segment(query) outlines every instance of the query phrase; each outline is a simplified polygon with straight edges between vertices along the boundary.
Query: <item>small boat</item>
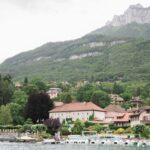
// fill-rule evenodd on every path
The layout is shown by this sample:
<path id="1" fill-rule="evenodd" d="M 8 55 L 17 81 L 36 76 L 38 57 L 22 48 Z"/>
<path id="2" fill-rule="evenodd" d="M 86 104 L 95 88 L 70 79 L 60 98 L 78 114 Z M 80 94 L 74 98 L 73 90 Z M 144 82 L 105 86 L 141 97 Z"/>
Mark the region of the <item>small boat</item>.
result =
<path id="1" fill-rule="evenodd" d="M 43 144 L 56 144 L 57 142 L 53 139 L 44 139 L 43 142 Z"/>

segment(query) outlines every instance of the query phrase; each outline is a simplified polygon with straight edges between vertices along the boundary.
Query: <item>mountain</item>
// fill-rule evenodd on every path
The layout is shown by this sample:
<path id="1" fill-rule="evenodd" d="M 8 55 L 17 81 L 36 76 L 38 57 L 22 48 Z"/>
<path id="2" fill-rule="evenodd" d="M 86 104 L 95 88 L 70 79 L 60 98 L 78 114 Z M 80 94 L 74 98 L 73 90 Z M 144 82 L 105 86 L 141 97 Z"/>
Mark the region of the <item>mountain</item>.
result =
<path id="1" fill-rule="evenodd" d="M 134 80 L 150 80 L 150 58 L 149 60 L 150 52 L 150 24 L 148 23 L 139 24 L 133 21 L 132 23 L 118 26 L 107 25 L 88 34 L 81 38 L 74 40 L 62 42 L 48 43 L 41 46 L 31 51 L 25 52 L 17 55 L 4 61 L 0 66 L 0 73 L 4 74 L 8 73 L 12 75 L 15 80 L 23 80 L 26 76 L 30 79 L 37 78 L 41 78 L 50 81 L 62 81 L 66 80 L 69 81 L 84 80 L 82 79 L 93 81 L 112 81 L 121 80 L 125 81 Z M 136 5 L 135 7 L 141 7 Z M 141 10 L 141 8 L 138 9 Z"/>
<path id="2" fill-rule="evenodd" d="M 116 26 L 120 26 L 132 23 L 133 22 L 140 24 L 149 23 L 150 23 L 150 7 L 145 8 L 140 4 L 136 4 L 138 5 L 132 5 L 125 11 L 123 15 L 119 16 L 114 16 L 113 20 L 109 22 L 108 21 L 106 25 Z"/>

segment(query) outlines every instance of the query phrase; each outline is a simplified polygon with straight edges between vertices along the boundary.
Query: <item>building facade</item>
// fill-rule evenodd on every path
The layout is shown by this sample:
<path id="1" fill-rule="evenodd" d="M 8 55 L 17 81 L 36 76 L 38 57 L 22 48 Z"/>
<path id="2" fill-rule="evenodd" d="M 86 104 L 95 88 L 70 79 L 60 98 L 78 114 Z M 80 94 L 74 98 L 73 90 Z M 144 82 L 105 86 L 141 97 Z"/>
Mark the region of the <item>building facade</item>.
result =
<path id="1" fill-rule="evenodd" d="M 68 119 L 72 119 L 72 121 L 74 121 L 78 119 L 85 121 L 89 120 L 89 117 L 93 115 L 95 119 L 100 120 L 100 121 L 105 120 L 105 113 L 106 111 L 98 106 L 91 102 L 84 102 L 82 103 L 78 102 L 74 102 L 76 103 L 65 104 L 59 107 L 54 108 L 53 110 L 49 111 L 49 118 L 59 118 L 61 122 L 64 120 Z"/>
<path id="2" fill-rule="evenodd" d="M 139 109 L 134 110 L 130 116 L 130 117 L 131 123 L 130 121 L 131 127 L 138 125 L 150 125 L 150 106 L 146 106 L 144 107 L 143 107 Z"/>

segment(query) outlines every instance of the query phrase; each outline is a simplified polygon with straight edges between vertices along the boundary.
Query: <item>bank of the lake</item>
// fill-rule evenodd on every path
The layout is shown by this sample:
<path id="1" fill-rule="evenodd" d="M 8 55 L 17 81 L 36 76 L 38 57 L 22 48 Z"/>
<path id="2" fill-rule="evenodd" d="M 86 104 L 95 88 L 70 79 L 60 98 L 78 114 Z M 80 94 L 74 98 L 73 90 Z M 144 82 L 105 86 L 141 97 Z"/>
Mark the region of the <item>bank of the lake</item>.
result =
<path id="1" fill-rule="evenodd" d="M 68 145 L 70 144 L 66 145 L 59 145 L 61 144 L 55 145 L 46 144 L 36 143 L 16 143 L 4 142 L 0 142 L 0 150 L 17 150 L 15 149 L 20 150 L 63 150 L 61 149 L 70 150 L 84 150 L 82 149 L 87 150 L 117 150 L 115 149 L 120 150 L 149 150 L 150 148 L 150 147 L 145 147 L 129 146 L 111 146 L 95 145 Z"/>

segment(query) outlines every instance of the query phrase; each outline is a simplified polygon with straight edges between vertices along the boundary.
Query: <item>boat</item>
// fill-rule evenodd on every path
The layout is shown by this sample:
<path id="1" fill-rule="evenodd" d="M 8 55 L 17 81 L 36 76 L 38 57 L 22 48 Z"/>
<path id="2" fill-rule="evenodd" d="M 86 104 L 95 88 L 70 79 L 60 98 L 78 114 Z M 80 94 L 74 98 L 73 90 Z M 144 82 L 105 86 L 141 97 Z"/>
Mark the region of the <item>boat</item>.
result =
<path id="1" fill-rule="evenodd" d="M 56 144 L 57 142 L 56 143 L 55 139 L 44 139 L 43 142 L 43 144 Z"/>

